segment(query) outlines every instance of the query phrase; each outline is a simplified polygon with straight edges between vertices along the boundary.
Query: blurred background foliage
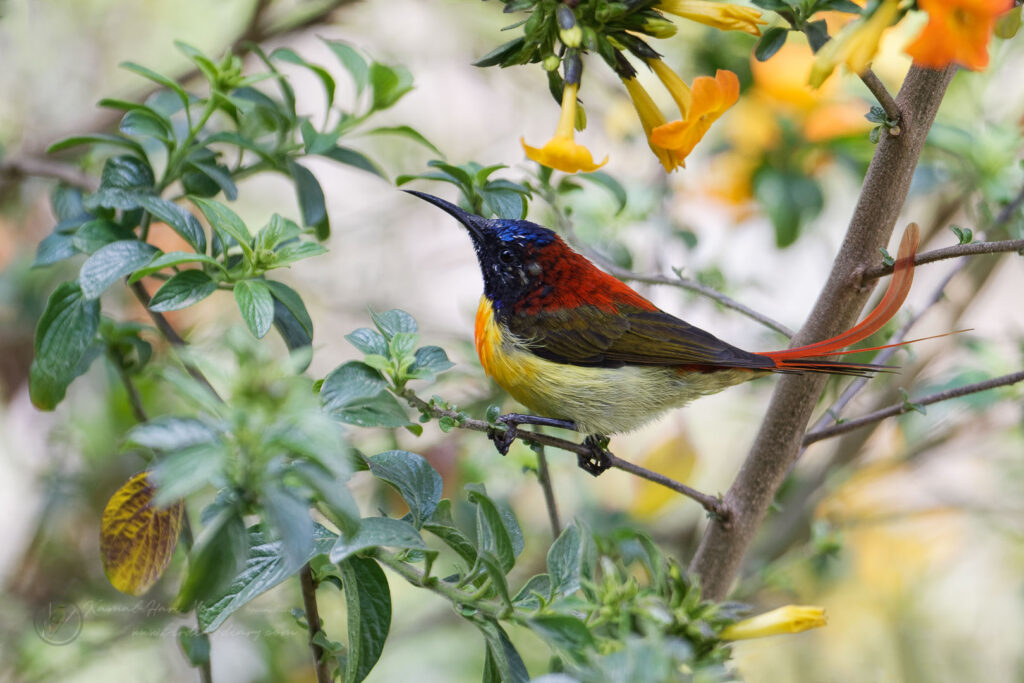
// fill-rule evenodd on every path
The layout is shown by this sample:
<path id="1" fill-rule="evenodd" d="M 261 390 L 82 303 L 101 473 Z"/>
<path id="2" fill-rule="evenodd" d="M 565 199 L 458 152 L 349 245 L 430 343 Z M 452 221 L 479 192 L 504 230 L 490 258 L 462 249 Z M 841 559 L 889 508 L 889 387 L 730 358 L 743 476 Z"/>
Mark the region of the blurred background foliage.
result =
<path id="1" fill-rule="evenodd" d="M 118 118 L 94 104 L 103 97 L 144 98 L 148 86 L 116 64 L 127 60 L 185 78 L 192 66 L 173 45 L 179 38 L 215 57 L 255 40 L 267 53 L 284 46 L 335 72 L 338 101 L 352 101 L 356 86 L 342 75 L 322 38 L 345 40 L 384 63 L 406 65 L 416 85 L 378 124 L 414 124 L 450 163 L 506 164 L 491 177 L 542 186 L 517 141 L 544 136 L 557 112 L 539 68 L 475 69 L 467 65 L 495 47 L 508 20 L 497 4 L 455 1 L 132 3 L 115 0 L 9 0 L 0 6 L 0 165 L 0 494 L 5 550 L 0 556 L 0 676 L 13 680 L 180 680 L 193 675 L 178 649 L 177 628 L 185 621 L 166 609 L 177 588 L 166 578 L 141 600 L 118 594 L 104 576 L 96 535 L 108 497 L 143 464 L 122 441 L 136 419 L 113 367 L 96 362 L 53 414 L 32 409 L 26 386 L 34 327 L 55 284 L 75 276 L 74 265 L 32 270 L 36 247 L 55 224 L 48 197 L 52 172 L 97 177 L 104 156 L 44 156 L 46 146 L 70 134 L 113 130 Z M 1024 681 L 1023 418 L 1019 391 L 952 400 L 810 448 L 786 484 L 749 560 L 736 597 L 764 609 L 791 602 L 825 605 L 831 618 L 827 629 L 733 646 L 739 671 L 748 681 Z M 667 177 L 649 156 L 631 106 L 613 75 L 591 72 L 582 95 L 591 124 L 580 137 L 612 157 L 605 170 L 625 188 L 625 208 L 606 186 L 573 178 L 563 193 L 533 199 L 530 218 L 572 232 L 571 239 L 625 269 L 692 276 L 796 329 L 828 270 L 872 151 L 869 95 L 856 79 L 835 75 L 817 92 L 804 87 L 811 51 L 795 37 L 767 63 L 750 63 L 754 38 L 688 25 L 658 47 L 685 79 L 728 67 L 740 74 L 744 96 L 679 173 Z M 429 389 L 479 418 L 490 403 L 511 406 L 482 374 L 469 339 L 480 281 L 469 244 L 449 219 L 394 190 L 396 176 L 425 174 L 437 151 L 401 140 L 368 135 L 351 143 L 379 165 L 384 178 L 322 159 L 308 162 L 324 190 L 332 228 L 329 252 L 276 275 L 302 294 L 317 329 L 309 377 L 319 377 L 360 354 L 342 338 L 367 322 L 366 307 L 408 310 L 419 320 L 422 341 L 443 346 L 456 365 Z M 1018 41 L 994 42 L 988 71 L 958 74 L 943 104 L 903 215 L 922 224 L 926 248 L 955 244 L 951 223 L 993 240 L 1024 237 L 1021 209 L 1024 47 Z M 854 416 L 900 400 L 899 386 L 916 395 L 1012 371 L 1021 365 L 1024 316 L 1012 293 L 1024 285 L 1019 257 L 979 257 L 962 267 L 912 336 L 972 327 L 973 332 L 899 352 L 902 374 L 882 378 L 846 412 Z M 753 436 L 772 384 L 766 379 L 703 400 L 636 434 L 612 440 L 615 453 L 711 493 L 726 489 Z M 419 437 L 405 430 L 354 430 L 350 437 L 367 454 L 400 447 L 420 453 L 442 474 L 445 497 L 463 501 L 465 483 L 479 482 L 516 512 L 525 537 L 520 582 L 542 566 L 551 537 L 532 450 L 518 443 L 503 459 L 479 433 L 440 430 L 432 423 Z M 639 527 L 684 564 L 707 523 L 698 505 L 614 469 L 593 480 L 577 470 L 572 455 L 548 451 L 563 521 L 578 516 L 599 534 Z M 367 680 L 477 680 L 484 650 L 465 641 L 480 636 L 442 600 L 391 577 L 396 618 L 383 657 Z M 290 580 L 248 605 L 212 636 L 215 681 L 312 680 L 304 633 L 288 612 L 301 598 Z M 638 284 L 642 292 L 668 310 L 749 349 L 784 346 L 783 337 L 681 289 Z M 298 216 L 295 191 L 284 178 L 262 175 L 241 181 L 233 208 L 250 226 L 264 225 L 274 213 Z M 230 296 L 217 295 L 169 319 L 202 349 L 215 348 L 240 321 Z M 32 628 L 34 614 L 56 600 L 75 602 L 85 614 L 81 637 L 60 648 L 42 641 Z M 358 472 L 350 485 L 362 513 L 404 510 L 393 490 Z M 315 73 L 283 63 L 304 114 L 323 124 L 323 89 Z M 898 52 L 907 30 L 887 33 L 874 70 L 895 91 L 910 62 Z M 189 407 L 163 387 L 156 369 L 137 377 L 142 401 L 156 416 Z M 954 262 L 922 268 L 900 323 L 925 305 Z M 122 320 L 149 321 L 138 303 L 116 288 L 103 297 L 104 310 Z M 548 648 L 525 628 L 510 630 L 530 669 L 546 666 Z M 327 633 L 343 631 L 346 606 L 338 594 L 320 592 Z M 417 180 L 411 186 L 443 195 L 445 186 Z M 822 411 L 840 389 L 837 381 L 825 394 Z M 282 356 L 281 340 L 269 337 L 264 343 Z M 153 242 L 174 249 L 171 231 Z M 168 575 L 184 563 L 179 551 Z"/>

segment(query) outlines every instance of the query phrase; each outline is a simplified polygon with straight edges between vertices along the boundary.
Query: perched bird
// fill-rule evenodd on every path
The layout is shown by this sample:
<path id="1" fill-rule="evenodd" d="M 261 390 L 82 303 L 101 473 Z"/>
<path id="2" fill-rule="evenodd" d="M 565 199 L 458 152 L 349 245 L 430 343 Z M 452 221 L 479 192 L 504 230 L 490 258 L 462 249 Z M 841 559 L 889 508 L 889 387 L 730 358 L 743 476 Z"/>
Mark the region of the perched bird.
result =
<path id="1" fill-rule="evenodd" d="M 895 315 L 909 291 L 913 275 L 913 258 L 919 240 L 917 226 L 912 223 L 903 235 L 891 281 L 882 301 L 863 321 L 838 336 L 803 347 L 754 354 L 727 343 L 709 333 L 663 311 L 621 281 L 604 272 L 567 245 L 555 232 L 526 220 L 484 219 L 440 198 L 420 192 L 407 191 L 453 215 L 470 233 L 483 276 L 484 289 L 475 320 L 475 345 L 485 372 L 538 417 L 514 415 L 507 421 L 514 436 L 514 424 L 545 424 L 573 428 L 587 436 L 587 443 L 596 448 L 608 435 L 634 430 L 672 408 L 765 374 L 812 372 L 863 376 L 886 367 L 831 359 L 847 347 L 873 334 Z M 579 464 L 589 471 L 600 470 L 600 462 L 583 463 Z M 511 438 L 504 443 L 495 440 L 504 453 Z"/>

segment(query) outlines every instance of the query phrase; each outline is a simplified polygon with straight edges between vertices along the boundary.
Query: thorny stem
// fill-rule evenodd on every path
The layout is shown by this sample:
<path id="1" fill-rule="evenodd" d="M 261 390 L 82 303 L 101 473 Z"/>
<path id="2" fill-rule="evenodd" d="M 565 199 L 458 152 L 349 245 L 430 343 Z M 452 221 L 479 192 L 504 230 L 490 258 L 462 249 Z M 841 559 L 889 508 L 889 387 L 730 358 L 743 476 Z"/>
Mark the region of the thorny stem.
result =
<path id="1" fill-rule="evenodd" d="M 899 107 L 891 94 L 874 72 L 868 67 L 860 76 L 861 80 L 874 96 L 886 114 L 887 118 L 896 123 L 889 130 L 889 135 L 896 136 L 905 131 L 903 127 L 902 114 Z"/>
<path id="2" fill-rule="evenodd" d="M 964 244 L 947 247 L 917 254 L 914 260 L 914 265 L 921 265 L 947 259 L 972 255 L 1011 252 L 1019 252 L 1024 250 L 1024 239 L 987 242 L 981 242 Z M 892 273 L 894 265 L 882 265 L 865 270 L 861 278 L 866 282 Z"/>
<path id="3" fill-rule="evenodd" d="M 728 512 L 718 497 L 708 495 L 670 478 L 620 458 L 606 451 L 607 463 L 610 467 L 617 468 L 671 489 L 700 503 L 711 516 L 724 522 L 728 520 Z M 427 402 L 406 387 L 395 392 L 407 401 L 413 407 L 434 418 L 447 417 L 453 420 L 459 428 L 486 433 L 494 429 L 493 425 L 485 421 L 469 418 L 457 411 L 440 407 Z M 515 437 L 523 442 L 554 447 L 580 455 L 589 456 L 594 452 L 589 446 L 541 433 L 519 428 Z"/>
<path id="4" fill-rule="evenodd" d="M 905 413 L 915 409 L 915 406 L 927 405 L 1024 381 L 1024 370 L 984 381 L 939 392 L 911 401 L 906 401 L 871 413 L 865 416 L 804 434 L 803 446 L 825 439 L 844 434 L 880 420 Z"/>

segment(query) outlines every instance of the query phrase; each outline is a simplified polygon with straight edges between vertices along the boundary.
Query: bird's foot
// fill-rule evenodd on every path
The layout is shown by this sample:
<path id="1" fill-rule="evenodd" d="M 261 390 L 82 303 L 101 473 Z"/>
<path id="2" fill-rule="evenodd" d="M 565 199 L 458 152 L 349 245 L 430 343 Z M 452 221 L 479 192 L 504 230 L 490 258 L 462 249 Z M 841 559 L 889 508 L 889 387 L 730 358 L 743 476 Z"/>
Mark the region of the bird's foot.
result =
<path id="1" fill-rule="evenodd" d="M 608 437 L 597 435 L 590 435 L 585 438 L 583 445 L 589 448 L 589 453 L 578 455 L 578 464 L 581 469 L 596 477 L 608 469 L 612 467 L 611 454 L 607 449 L 609 441 Z"/>
<path id="2" fill-rule="evenodd" d="M 510 413 L 499 416 L 495 421 L 497 424 L 505 426 L 504 431 L 492 427 L 487 433 L 500 454 L 506 455 L 511 445 L 518 436 L 518 426 L 525 425 L 551 426 L 576 431 L 576 424 L 571 421 L 516 413 Z"/>

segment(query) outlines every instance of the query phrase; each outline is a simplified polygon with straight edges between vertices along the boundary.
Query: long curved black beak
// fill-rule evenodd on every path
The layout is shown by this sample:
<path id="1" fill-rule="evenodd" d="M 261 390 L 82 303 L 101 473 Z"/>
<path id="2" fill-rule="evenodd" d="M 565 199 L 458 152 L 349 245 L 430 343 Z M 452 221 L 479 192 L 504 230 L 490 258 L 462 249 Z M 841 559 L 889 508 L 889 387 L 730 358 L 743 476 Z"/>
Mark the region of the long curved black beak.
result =
<path id="1" fill-rule="evenodd" d="M 489 221 L 479 216 L 464 210 L 454 204 L 433 195 L 412 190 L 402 190 L 442 209 L 454 217 L 467 228 L 475 240 L 484 240 L 489 230 Z"/>

